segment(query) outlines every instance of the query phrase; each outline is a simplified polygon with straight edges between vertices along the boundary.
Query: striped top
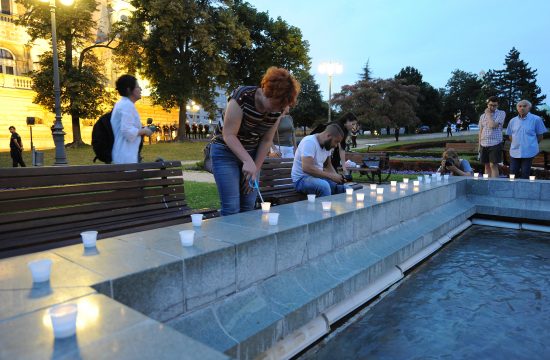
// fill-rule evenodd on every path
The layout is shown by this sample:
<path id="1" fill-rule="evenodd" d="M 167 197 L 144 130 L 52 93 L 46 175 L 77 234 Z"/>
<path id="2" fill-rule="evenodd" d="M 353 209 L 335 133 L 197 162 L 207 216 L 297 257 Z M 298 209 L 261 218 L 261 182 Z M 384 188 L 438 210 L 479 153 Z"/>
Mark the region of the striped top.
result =
<path id="1" fill-rule="evenodd" d="M 229 98 L 229 100 L 234 99 L 243 111 L 243 116 L 239 130 L 237 134 L 238 139 L 247 151 L 256 150 L 261 139 L 270 128 L 274 125 L 281 114 L 280 112 L 263 113 L 258 111 L 255 106 L 255 95 L 258 87 L 252 86 L 240 87 L 234 91 Z M 212 140 L 214 143 L 225 144 L 222 134 L 219 134 Z"/>

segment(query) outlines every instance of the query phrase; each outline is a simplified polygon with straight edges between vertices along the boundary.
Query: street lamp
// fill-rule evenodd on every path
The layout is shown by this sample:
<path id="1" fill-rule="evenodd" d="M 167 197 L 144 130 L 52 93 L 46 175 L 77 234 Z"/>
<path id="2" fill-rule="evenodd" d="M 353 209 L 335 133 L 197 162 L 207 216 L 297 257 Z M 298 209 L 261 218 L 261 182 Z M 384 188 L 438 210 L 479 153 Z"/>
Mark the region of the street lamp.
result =
<path id="1" fill-rule="evenodd" d="M 52 48 L 53 54 L 53 73 L 54 87 L 55 109 L 55 122 L 52 130 L 52 134 L 56 150 L 55 155 L 55 165 L 65 165 L 67 162 L 64 144 L 64 138 L 65 134 L 61 119 L 60 98 L 60 89 L 59 72 L 56 29 L 56 18 L 55 14 L 56 10 L 56 0 L 39 0 L 42 2 L 49 3 L 51 15 Z M 61 3 L 68 6 L 72 4 L 74 0 L 60 0 Z"/>
<path id="2" fill-rule="evenodd" d="M 193 122 L 194 124 L 196 121 L 195 117 L 196 113 L 200 110 L 200 105 L 196 104 L 195 101 L 191 101 L 191 105 L 186 105 L 186 108 L 187 110 L 192 112 L 192 116 Z"/>
<path id="3" fill-rule="evenodd" d="M 337 62 L 324 62 L 318 65 L 318 71 L 322 74 L 328 74 L 329 84 L 328 109 L 328 122 L 331 123 L 331 94 L 332 80 L 332 76 L 336 74 L 341 74 L 343 71 L 343 65 Z"/>

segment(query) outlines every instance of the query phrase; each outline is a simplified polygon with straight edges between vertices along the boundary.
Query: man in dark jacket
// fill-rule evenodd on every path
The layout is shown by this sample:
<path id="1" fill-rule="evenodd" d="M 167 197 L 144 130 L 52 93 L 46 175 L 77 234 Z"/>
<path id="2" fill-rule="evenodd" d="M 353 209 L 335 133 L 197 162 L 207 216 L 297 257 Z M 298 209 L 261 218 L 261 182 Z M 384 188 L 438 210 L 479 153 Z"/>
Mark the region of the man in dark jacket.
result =
<path id="1" fill-rule="evenodd" d="M 22 158 L 23 146 L 21 138 L 15 130 L 16 130 L 14 126 L 9 126 L 9 130 L 11 134 L 10 141 L 10 153 L 13 163 L 13 167 L 18 167 L 19 164 L 22 167 L 26 167 L 26 165 Z"/>

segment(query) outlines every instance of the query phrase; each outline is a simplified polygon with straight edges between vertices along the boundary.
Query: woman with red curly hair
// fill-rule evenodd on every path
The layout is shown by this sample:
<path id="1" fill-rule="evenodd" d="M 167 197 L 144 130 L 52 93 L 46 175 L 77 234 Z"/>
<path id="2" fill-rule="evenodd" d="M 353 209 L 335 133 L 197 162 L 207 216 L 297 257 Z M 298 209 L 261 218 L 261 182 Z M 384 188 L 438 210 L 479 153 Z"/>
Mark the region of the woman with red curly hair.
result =
<path id="1" fill-rule="evenodd" d="M 257 178 L 260 170 L 269 150 L 281 116 L 287 114 L 290 106 L 295 106 L 300 89 L 300 85 L 297 81 L 286 69 L 270 67 L 262 78 L 261 87 L 251 86 L 241 86 L 231 94 L 225 113 L 223 130 L 221 134 L 213 138 L 211 148 L 212 168 L 221 201 L 221 212 L 222 216 L 253 210 L 258 192 L 251 186 Z"/>

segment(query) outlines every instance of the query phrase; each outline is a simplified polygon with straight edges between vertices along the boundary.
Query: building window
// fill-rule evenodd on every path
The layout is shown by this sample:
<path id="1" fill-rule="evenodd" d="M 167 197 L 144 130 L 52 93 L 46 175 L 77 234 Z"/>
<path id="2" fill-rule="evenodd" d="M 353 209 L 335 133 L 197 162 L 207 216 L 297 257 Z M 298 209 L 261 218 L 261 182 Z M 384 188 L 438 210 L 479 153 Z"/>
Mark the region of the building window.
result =
<path id="1" fill-rule="evenodd" d="M 10 51 L 6 49 L 0 48 L 0 73 L 2 73 L 10 75 L 15 75 L 15 59 L 13 55 Z"/>
<path id="2" fill-rule="evenodd" d="M 1 9 L 1 13 L 10 15 L 12 14 L 11 7 L 11 0 L 0 0 Z"/>

